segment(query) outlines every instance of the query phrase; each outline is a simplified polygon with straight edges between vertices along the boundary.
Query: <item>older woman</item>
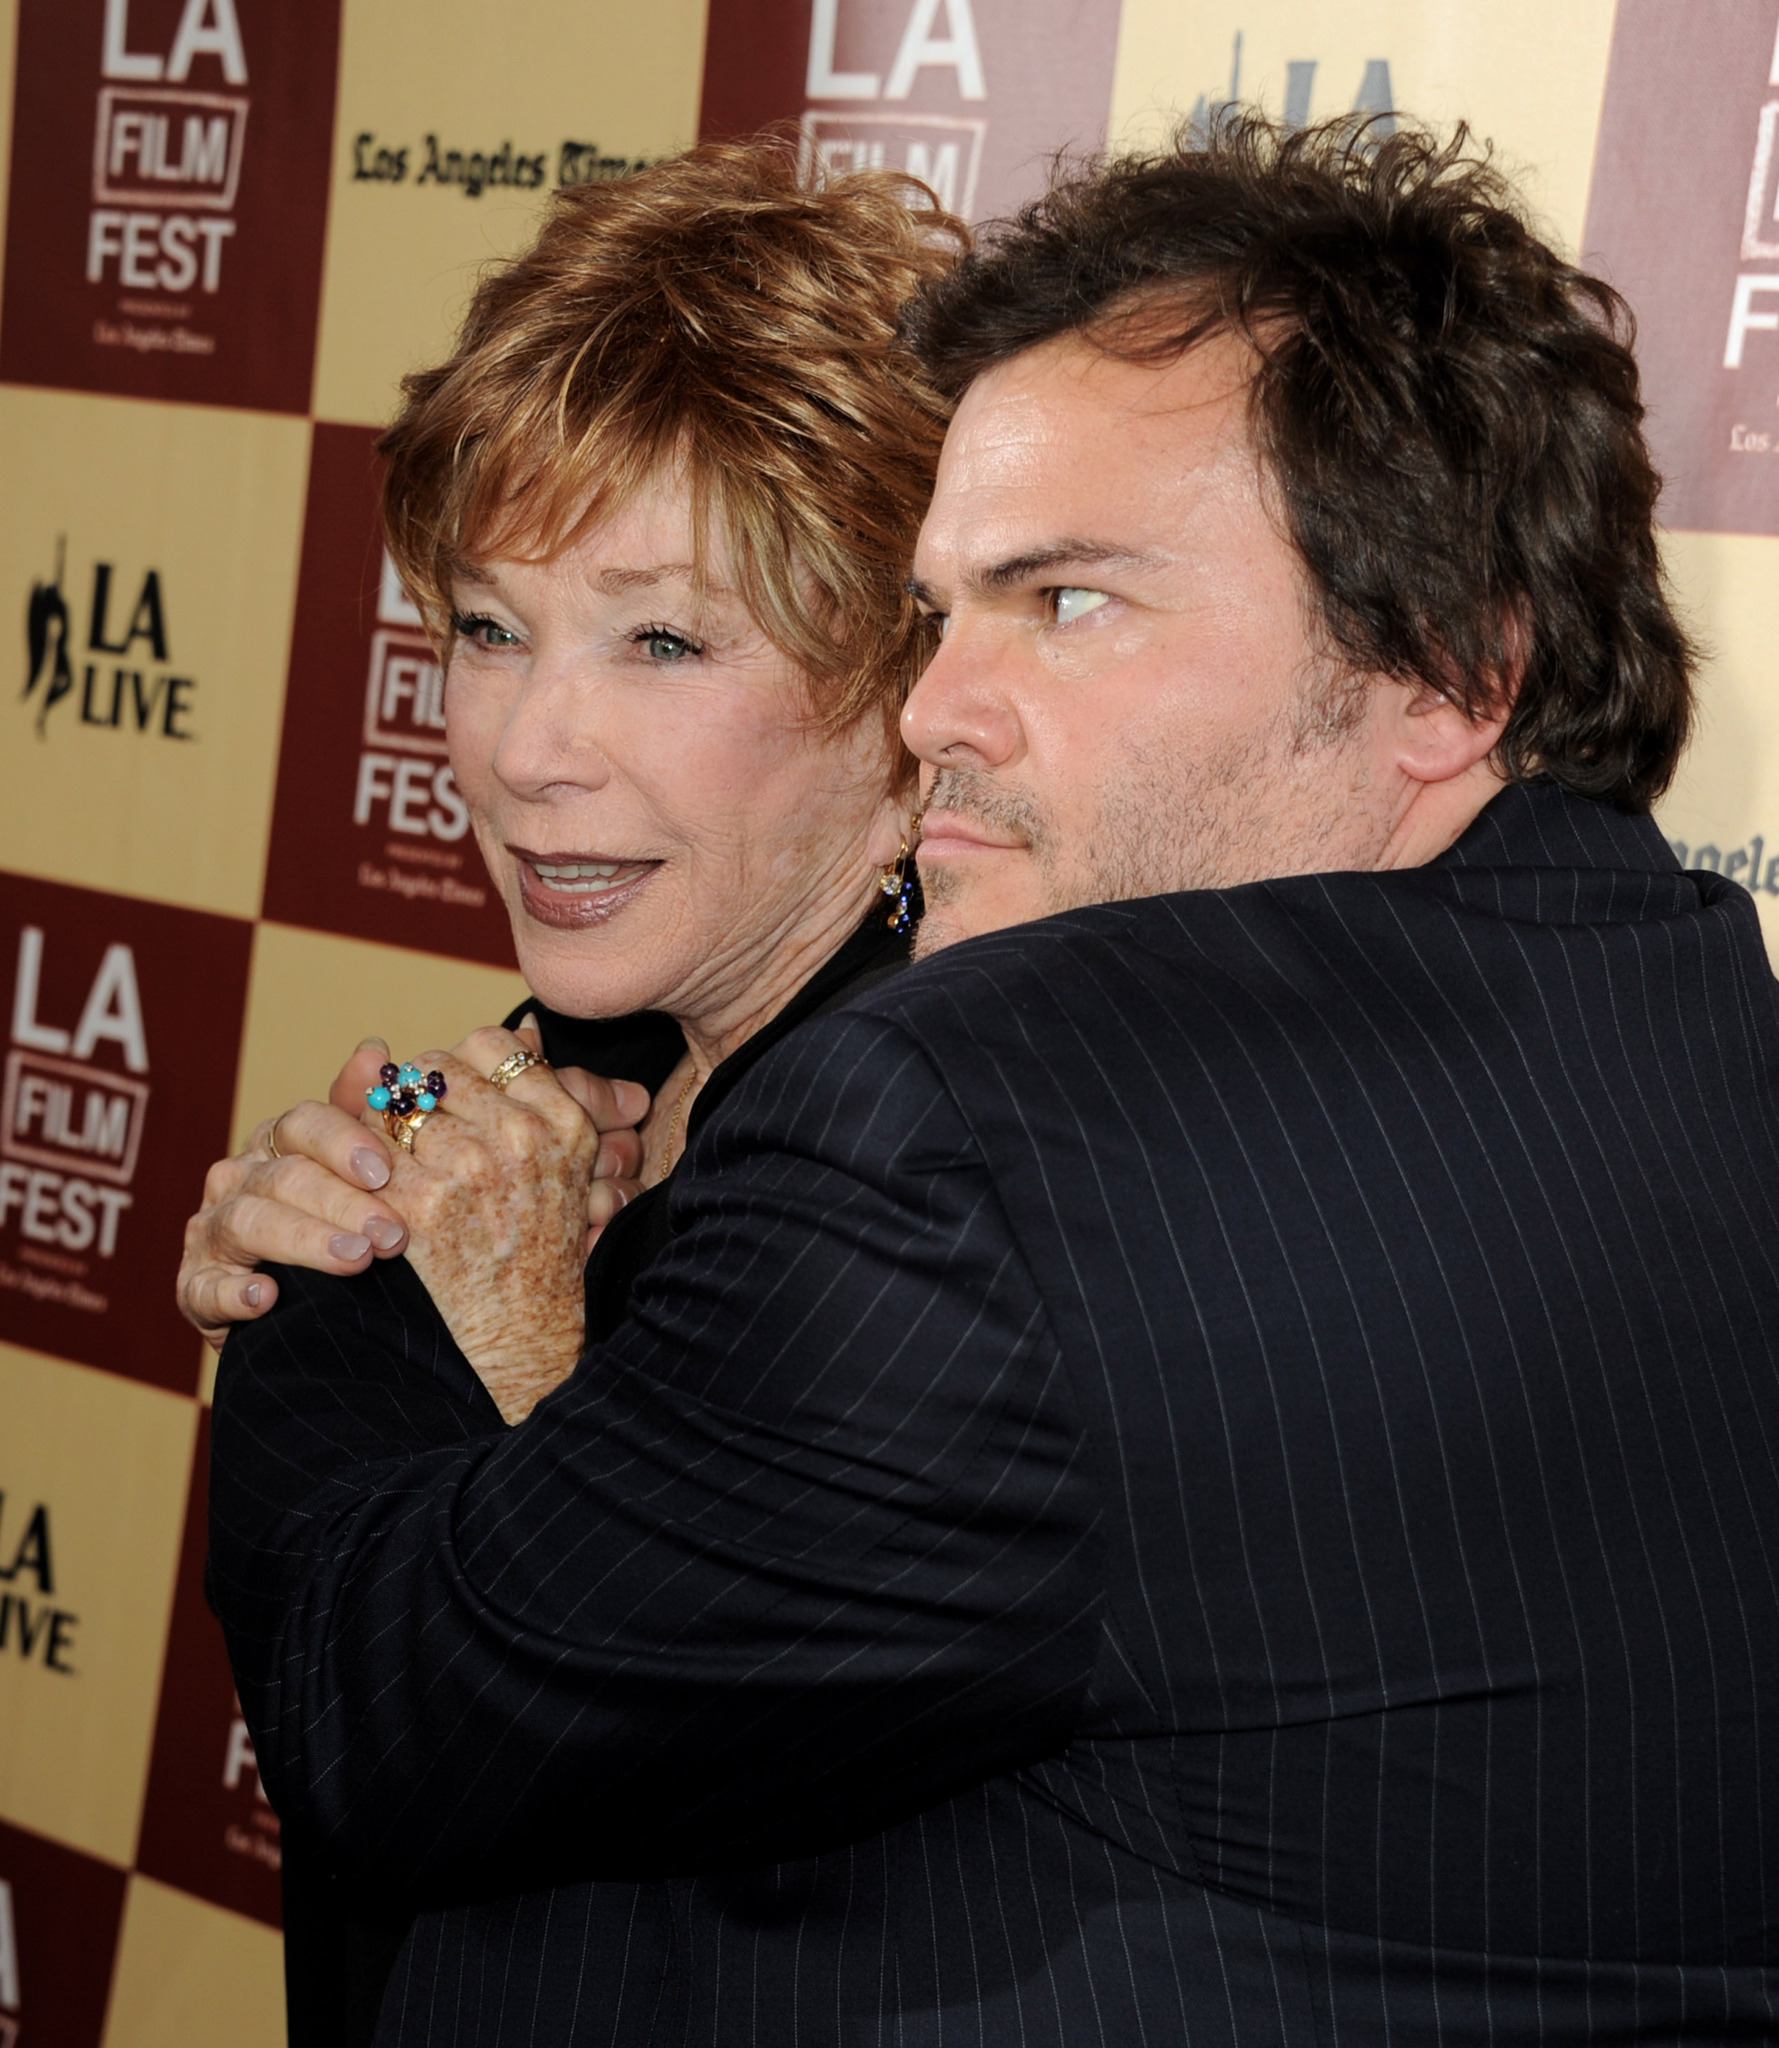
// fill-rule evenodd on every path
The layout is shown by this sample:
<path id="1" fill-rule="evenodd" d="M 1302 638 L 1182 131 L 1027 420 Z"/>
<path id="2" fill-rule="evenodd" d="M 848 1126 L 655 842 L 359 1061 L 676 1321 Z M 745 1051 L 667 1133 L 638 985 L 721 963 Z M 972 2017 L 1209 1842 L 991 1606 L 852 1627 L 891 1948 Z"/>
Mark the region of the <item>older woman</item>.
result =
<path id="1" fill-rule="evenodd" d="M 904 181 L 863 175 L 811 190 L 784 153 L 705 147 L 622 182 L 561 194 L 534 248 L 483 282 L 449 362 L 408 379 L 406 407 L 384 439 L 388 543 L 448 657 L 447 735 L 481 848 L 512 915 L 517 951 L 550 1056 L 620 1084 L 570 1083 L 607 1136 L 589 1198 L 595 1225 L 672 1166 L 709 1101 L 705 1083 L 736 1049 L 834 994 L 850 974 L 906 955 L 906 936 L 880 914 L 907 900 L 912 769 L 895 736 L 895 712 L 924 655 L 924 630 L 903 582 L 943 431 L 943 411 L 893 343 L 897 303 L 954 255 L 963 230 L 931 209 L 912 214 Z M 277 1299 L 261 1259 L 348 1273 L 403 1247 L 411 1216 L 383 1197 L 391 1159 L 338 1108 L 305 1102 L 263 1125 L 243 1156 L 217 1164 L 188 1236 L 181 1305 L 214 1342 Z M 355 1061 L 336 1096 L 361 1104 L 382 1052 Z M 410 1210 L 426 1184 L 409 1175 Z"/>
<path id="2" fill-rule="evenodd" d="M 912 768 L 895 735 L 898 706 L 923 658 L 923 628 L 903 581 L 943 434 L 943 407 L 895 345 L 896 306 L 954 256 L 963 231 L 892 177 L 863 175 L 812 188 L 783 151 L 711 147 L 557 199 L 533 248 L 480 285 L 452 359 L 407 381 L 405 407 L 385 438 L 387 541 L 446 658 L 450 758 L 489 868 L 509 908 L 536 1029 L 486 1031 L 419 1062 L 447 1085 L 355 1121 L 340 1104 L 375 1087 L 382 1050 L 360 1051 L 334 1104 L 302 1103 L 263 1126 L 245 1156 L 218 1165 L 189 1232 L 181 1302 L 211 1335 L 273 1307 L 279 1284 L 255 1260 L 350 1274 L 406 1244 L 408 1262 L 367 1271 L 350 1309 L 404 1343 L 435 1308 L 508 1421 L 518 1420 L 622 1311 L 629 1279 L 666 1234 L 663 1184 L 699 1123 L 751 1062 L 799 1021 L 907 958 Z M 365 2039 L 405 1917 L 333 1883 L 292 1815 L 289 1908 L 293 2027 L 302 2039 Z M 472 1939 L 484 1968 L 507 1923 L 489 1906 L 479 1928 L 437 1921 L 408 1940 L 400 1997 L 412 2013 Z M 524 1223 L 502 1240 L 501 1188 L 524 1179 Z M 600 1240 L 581 1292 L 585 1231 L 635 1196 Z M 425 2038 L 422 2024 L 385 2019 L 400 2039 Z"/>

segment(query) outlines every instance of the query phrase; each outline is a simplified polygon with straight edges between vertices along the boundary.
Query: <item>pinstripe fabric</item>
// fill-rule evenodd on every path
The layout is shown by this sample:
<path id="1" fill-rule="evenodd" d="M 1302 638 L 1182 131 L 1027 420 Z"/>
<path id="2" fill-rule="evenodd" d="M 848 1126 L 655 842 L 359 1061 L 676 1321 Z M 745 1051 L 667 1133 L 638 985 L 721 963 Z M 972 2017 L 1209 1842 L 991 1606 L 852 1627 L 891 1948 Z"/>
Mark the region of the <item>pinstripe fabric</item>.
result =
<path id="1" fill-rule="evenodd" d="M 211 1575 L 266 1779 L 283 1813 L 342 1867 L 428 1897 L 382 2014 L 387 2043 L 1543 2043 L 1779 2039 L 1779 1252 L 1779 1020 L 1751 904 L 1733 885 L 1678 874 L 1654 827 L 1549 790 L 1510 790 L 1432 867 L 1103 906 L 958 947 L 810 1026 L 759 1062 L 675 1176 L 673 1243 L 635 1285 L 630 1319 L 521 1430 L 502 1433 L 404 1267 L 343 1283 L 291 1276 L 280 1311 L 231 1340 L 218 1389 Z"/>

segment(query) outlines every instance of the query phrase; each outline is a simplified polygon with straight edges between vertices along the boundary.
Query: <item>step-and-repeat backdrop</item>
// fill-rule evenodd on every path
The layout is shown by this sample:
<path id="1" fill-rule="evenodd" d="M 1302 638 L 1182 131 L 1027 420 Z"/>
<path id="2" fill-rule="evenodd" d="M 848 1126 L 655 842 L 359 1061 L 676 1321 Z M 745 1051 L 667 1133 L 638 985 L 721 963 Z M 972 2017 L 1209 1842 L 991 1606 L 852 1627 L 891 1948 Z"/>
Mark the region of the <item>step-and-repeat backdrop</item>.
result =
<path id="1" fill-rule="evenodd" d="M 1555 236 L 1613 277 L 1637 308 L 1674 579 L 1709 651 L 1702 736 L 1662 822 L 1685 860 L 1743 881 L 1779 934 L 1779 540 L 1779 0 L 1346 0 L 621 0 L 0 0 L 4 268 L 0 315 L 0 1401 L 0 2048 L 256 2048 L 282 2040 L 278 1834 L 202 1591 L 207 1362 L 170 1301 L 182 1227 L 208 1161 L 297 1095 L 318 1091 L 364 1029 L 404 1046 L 446 1041 L 506 1010 L 521 985 L 444 756 L 440 672 L 376 539 L 374 438 L 403 372 L 443 350 L 478 266 L 521 243 L 551 190 L 617 175 L 694 140 L 791 118 L 823 162 L 907 166 L 976 218 L 1032 193 L 1057 147 L 1146 136 L 1240 98 L 1301 122 L 1355 107 L 1471 121 L 1517 170 Z"/>

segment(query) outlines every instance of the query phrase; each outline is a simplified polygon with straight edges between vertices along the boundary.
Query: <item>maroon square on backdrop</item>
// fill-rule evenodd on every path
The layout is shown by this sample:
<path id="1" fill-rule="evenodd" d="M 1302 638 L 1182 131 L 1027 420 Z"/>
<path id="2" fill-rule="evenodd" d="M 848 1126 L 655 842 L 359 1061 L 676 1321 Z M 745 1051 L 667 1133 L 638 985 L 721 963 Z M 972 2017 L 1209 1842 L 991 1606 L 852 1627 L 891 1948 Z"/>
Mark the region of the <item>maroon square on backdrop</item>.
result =
<path id="1" fill-rule="evenodd" d="M 126 1880 L 121 1870 L 0 1821 L 0 2048 L 99 2048 L 113 1972 Z"/>
<path id="2" fill-rule="evenodd" d="M 92 891 L 0 871 L 0 987 L 9 992 L 10 1031 L 0 1070 L 0 1338 L 184 1393 L 197 1391 L 198 1347 L 172 1301 L 186 1215 L 197 1205 L 207 1165 L 227 1150 L 253 929 L 245 920 Z"/>
<path id="3" fill-rule="evenodd" d="M 136 1866 L 149 1876 L 274 1927 L 280 1926 L 281 1824 L 261 1789 L 254 1752 L 237 1702 L 220 1627 L 204 1598 L 210 1417 L 206 1410 L 200 1420 Z"/>
<path id="4" fill-rule="evenodd" d="M 377 509 L 380 474 L 373 429 L 318 423 L 313 430 L 308 498 L 263 909 L 275 921 L 509 967 L 515 963 L 509 919 L 484 867 L 445 756 L 443 679 L 412 605 L 404 598 L 383 555 Z"/>
<path id="5" fill-rule="evenodd" d="M 20 0 L 0 355 L 0 378 L 25 384 L 301 413 L 309 408 L 325 234 L 339 36 L 339 0 L 54 0 Z"/>

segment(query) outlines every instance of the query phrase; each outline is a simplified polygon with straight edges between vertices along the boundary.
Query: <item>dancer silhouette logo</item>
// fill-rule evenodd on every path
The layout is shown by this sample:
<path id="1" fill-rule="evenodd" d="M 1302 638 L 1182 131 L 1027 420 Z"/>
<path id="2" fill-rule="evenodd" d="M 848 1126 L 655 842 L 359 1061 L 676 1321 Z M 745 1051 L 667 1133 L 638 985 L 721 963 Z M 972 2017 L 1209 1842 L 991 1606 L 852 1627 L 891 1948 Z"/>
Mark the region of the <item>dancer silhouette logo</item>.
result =
<path id="1" fill-rule="evenodd" d="M 54 580 L 33 582 L 26 606 L 26 674 L 21 698 L 34 709 L 38 738 L 48 737 L 50 714 L 66 699 L 76 699 L 79 724 L 182 741 L 192 739 L 196 679 L 176 672 L 170 644 L 161 571 L 152 565 L 129 577 L 133 603 L 124 596 L 125 580 L 116 562 L 94 560 L 82 624 L 70 612 L 66 536 L 58 539 Z"/>
<path id="2" fill-rule="evenodd" d="M 36 719 L 38 734 L 43 735 L 49 711 L 73 689 L 73 679 L 69 653 L 69 615 L 62 588 L 66 542 L 58 541 L 55 580 L 49 584 L 33 582 L 27 609 L 28 671 L 23 695 L 28 699 L 36 697 L 42 685 Z"/>

